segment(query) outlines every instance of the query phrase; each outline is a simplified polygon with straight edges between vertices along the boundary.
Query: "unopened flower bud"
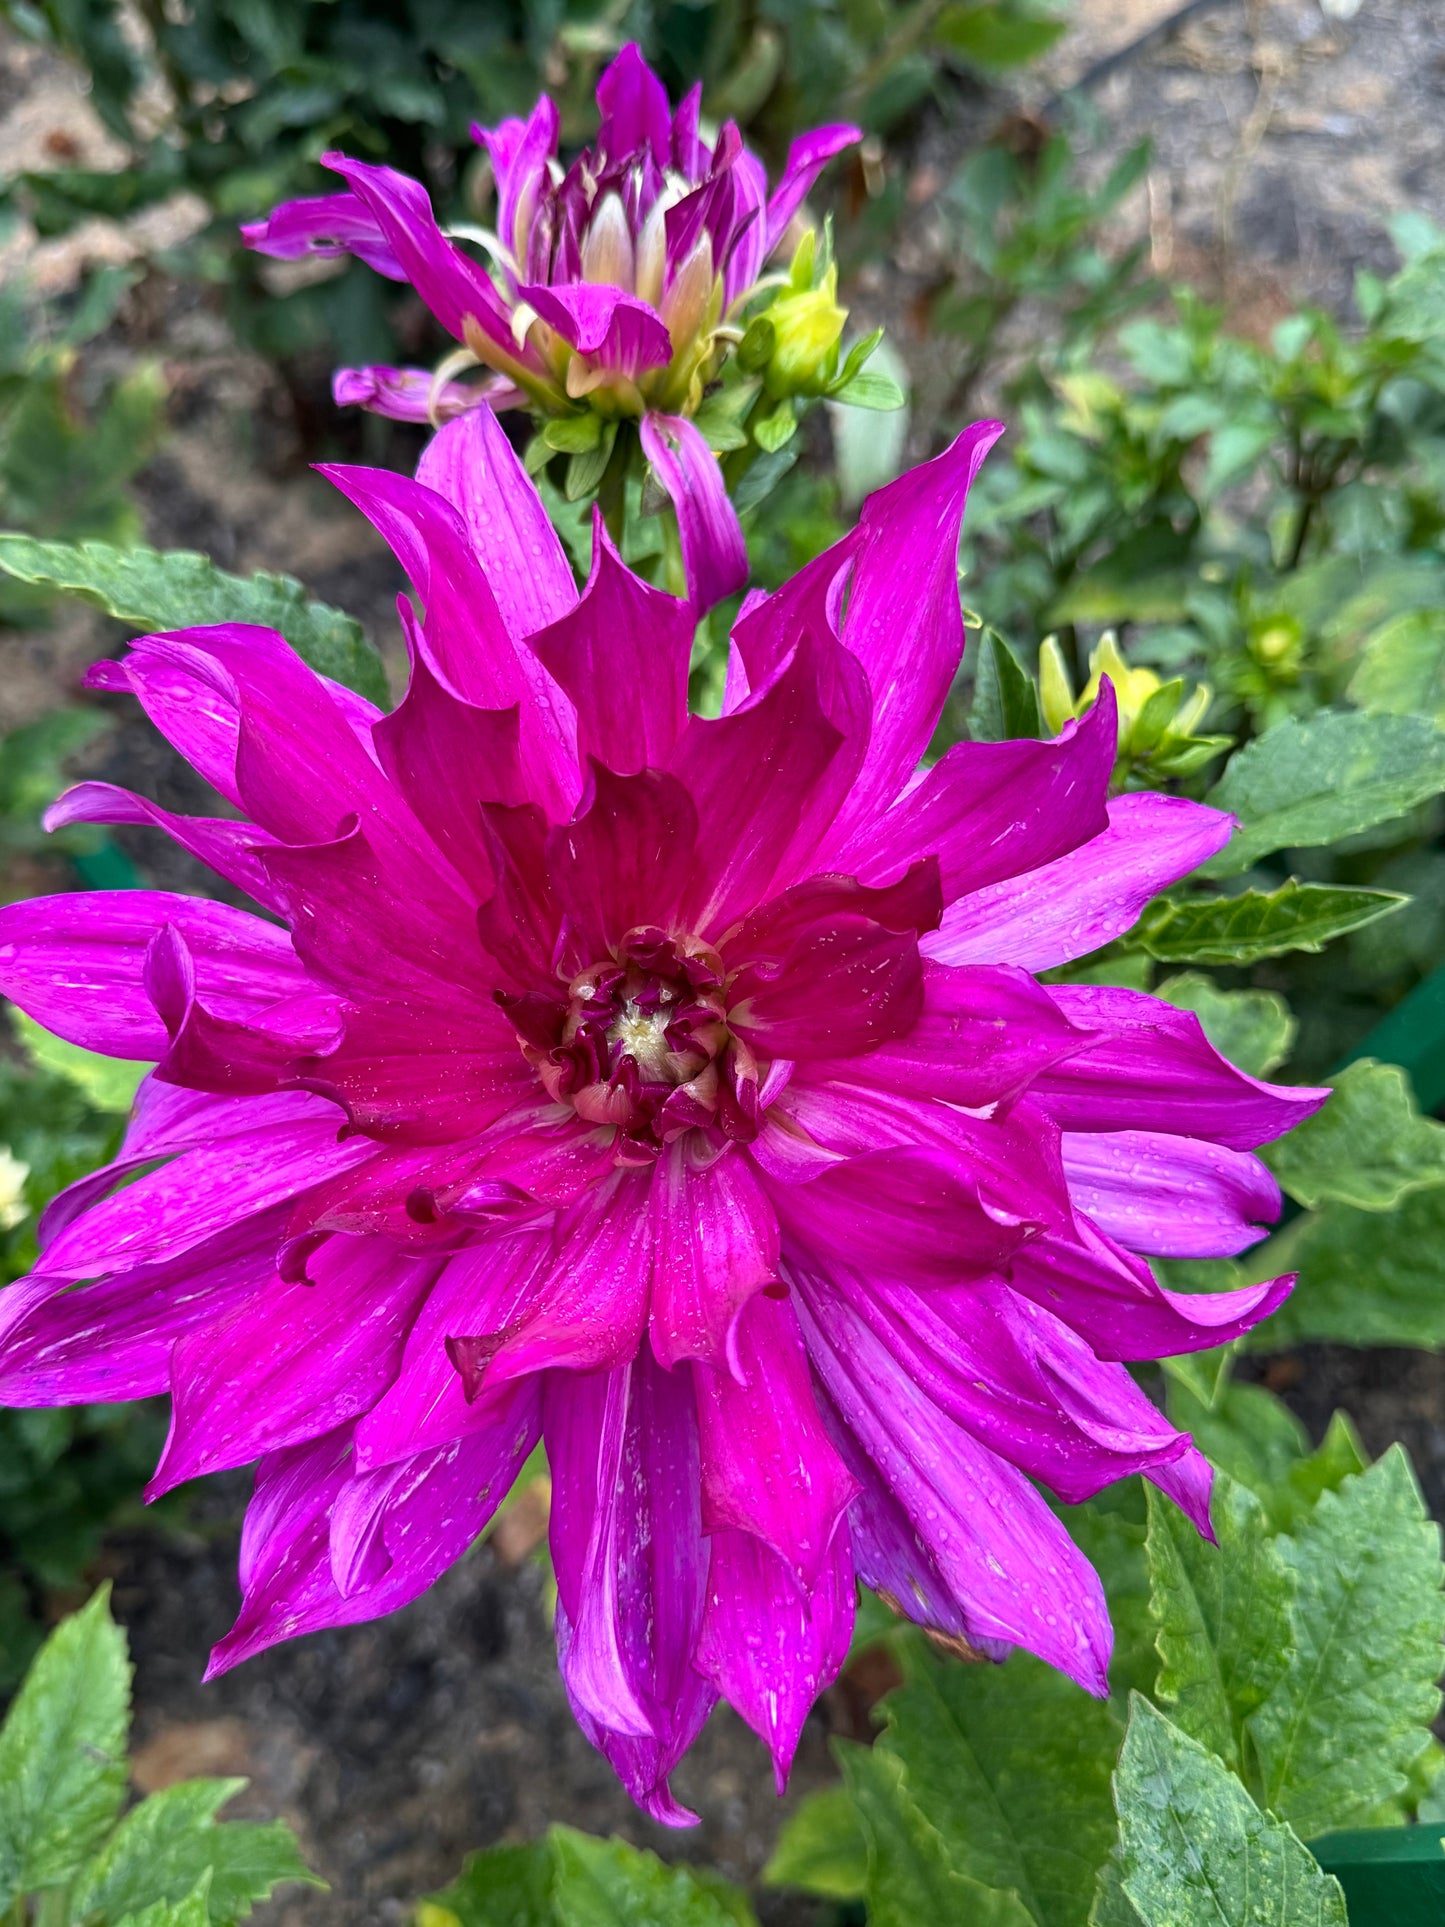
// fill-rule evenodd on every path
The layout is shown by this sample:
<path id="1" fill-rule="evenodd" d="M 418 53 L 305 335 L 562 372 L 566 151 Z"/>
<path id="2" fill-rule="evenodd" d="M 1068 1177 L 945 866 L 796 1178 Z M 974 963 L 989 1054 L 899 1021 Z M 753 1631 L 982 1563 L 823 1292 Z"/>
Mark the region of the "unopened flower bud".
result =
<path id="1" fill-rule="evenodd" d="M 775 396 L 821 391 L 834 368 L 838 344 L 847 320 L 847 311 L 837 303 L 837 265 L 830 265 L 818 287 L 783 294 L 768 308 L 766 317 L 774 331 L 774 349 L 765 374 L 766 388 Z"/>

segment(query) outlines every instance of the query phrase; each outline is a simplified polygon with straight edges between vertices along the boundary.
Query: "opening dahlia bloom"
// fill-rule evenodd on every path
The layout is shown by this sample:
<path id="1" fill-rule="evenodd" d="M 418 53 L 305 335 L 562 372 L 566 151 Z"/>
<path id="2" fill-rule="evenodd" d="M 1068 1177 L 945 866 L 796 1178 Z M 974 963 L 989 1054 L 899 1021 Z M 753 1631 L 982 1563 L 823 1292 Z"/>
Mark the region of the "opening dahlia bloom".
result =
<path id="1" fill-rule="evenodd" d="M 1209 1296 L 1165 1290 L 1143 1257 L 1235 1254 L 1277 1213 L 1276 1185 L 1250 1151 L 1307 1115 L 1326 1094 L 1257 1082 L 1214 1052 L 1194 1016 L 1121 988 L 1042 986 L 1034 976 L 1117 937 L 1149 898 L 1222 846 L 1231 819 L 1185 799 L 1108 793 L 1116 727 L 1110 690 L 1054 740 L 961 745 L 916 774 L 963 652 L 955 551 L 968 486 L 998 427 L 984 424 L 868 502 L 857 530 L 737 622 L 724 714 L 704 720 L 685 705 L 693 611 L 631 576 L 597 524 L 592 575 L 581 595 L 536 495 L 489 411 L 446 425 L 413 480 L 361 468 L 328 471 L 402 557 L 425 613 L 404 606 L 412 679 L 389 716 L 311 672 L 273 632 L 227 626 L 145 638 L 91 681 L 129 692 L 245 820 L 181 818 L 101 782 L 71 790 L 50 820 L 156 823 L 256 900 L 263 915 L 163 892 L 77 893 L 0 910 L 0 990 L 61 1037 L 122 1058 L 155 1060 L 117 1163 L 62 1192 L 45 1213 L 37 1271 L 0 1298 L 0 1399 L 21 1406 L 172 1394 L 174 1422 L 152 1490 L 257 1461 L 240 1556 L 244 1604 L 213 1671 L 297 1633 L 371 1618 L 413 1599 L 477 1538 L 540 1437 L 551 1465 L 559 1659 L 576 1717 L 650 1815 L 682 1823 L 667 1777 L 721 1695 L 764 1737 L 782 1785 L 807 1711 L 845 1659 L 859 1579 L 934 1634 L 993 1659 L 1020 1645 L 1102 1694 L 1111 1636 L 1100 1584 L 1037 1487 L 1074 1502 L 1141 1471 L 1208 1530 L 1209 1466 L 1138 1390 L 1125 1363 L 1229 1341 L 1281 1301 L 1288 1279 Z"/>
<path id="2" fill-rule="evenodd" d="M 496 278 L 439 227 L 424 187 L 391 169 L 328 152 L 322 163 L 345 178 L 348 192 L 289 202 L 241 230 L 247 246 L 278 259 L 352 254 L 391 279 L 410 282 L 443 327 L 465 347 L 438 372 L 378 367 L 337 371 L 335 398 L 399 419 L 442 422 L 473 406 L 529 406 L 544 416 L 572 421 L 571 450 L 594 454 L 598 478 L 613 452 L 617 422 L 636 420 L 645 457 L 676 510 L 689 594 L 702 610 L 743 585 L 747 570 L 742 536 L 712 451 L 692 419 L 738 331 L 731 327 L 825 163 L 862 136 L 855 126 L 829 126 L 798 137 L 771 195 L 764 168 L 729 121 L 711 146 L 700 134 L 701 86 L 693 87 L 673 115 L 664 86 L 632 44 L 605 71 L 596 90 L 600 121 L 596 141 L 564 171 L 558 158 L 559 116 L 554 101 L 543 95 L 529 118 L 472 130 L 493 161 L 497 202 L 495 231 L 460 230 L 487 247 Z M 450 378 L 467 360 L 493 371 L 490 381 L 469 387 Z"/>

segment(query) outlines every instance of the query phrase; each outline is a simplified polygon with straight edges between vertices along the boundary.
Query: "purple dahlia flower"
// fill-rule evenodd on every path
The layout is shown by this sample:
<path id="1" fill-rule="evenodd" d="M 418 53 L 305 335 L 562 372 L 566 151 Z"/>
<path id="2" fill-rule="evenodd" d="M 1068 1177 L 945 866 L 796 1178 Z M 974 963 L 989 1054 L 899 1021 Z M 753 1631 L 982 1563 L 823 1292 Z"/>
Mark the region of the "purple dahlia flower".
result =
<path id="1" fill-rule="evenodd" d="M 699 133 L 701 88 L 694 86 L 673 115 L 663 85 L 631 44 L 605 71 L 596 90 L 600 121 L 596 142 L 564 172 L 557 156 L 560 121 L 555 103 L 543 95 L 528 120 L 472 130 L 491 156 L 496 179 L 497 229 L 483 238 L 496 263 L 497 279 L 439 228 L 424 188 L 390 169 L 328 152 L 322 163 L 345 178 L 349 192 L 283 203 L 265 220 L 241 228 L 247 246 L 282 259 L 351 253 L 391 279 L 410 282 L 438 320 L 495 378 L 471 390 L 416 369 L 339 369 L 335 398 L 404 420 L 444 420 L 466 405 L 533 406 L 546 415 L 587 414 L 639 421 L 643 451 L 676 510 L 689 592 L 702 609 L 743 585 L 746 549 L 715 458 L 691 417 L 725 357 L 728 321 L 746 300 L 826 161 L 861 137 L 855 126 L 829 126 L 798 137 L 775 189 L 731 122 L 710 146 Z"/>
<path id="2" fill-rule="evenodd" d="M 1147 900 L 1222 846 L 1232 820 L 1186 799 L 1107 793 L 1116 737 L 1111 689 L 1054 740 L 959 745 L 917 774 L 963 649 L 955 554 L 967 488 L 998 428 L 984 424 L 871 500 L 854 532 L 737 622 L 723 715 L 687 713 L 692 610 L 631 576 L 596 523 L 593 573 L 580 597 L 551 525 L 491 413 L 448 423 L 411 479 L 358 467 L 328 472 L 396 548 L 426 613 L 404 606 L 412 679 L 388 716 L 310 671 L 275 633 L 230 625 L 145 638 L 91 681 L 129 692 L 243 819 L 189 819 L 95 781 L 68 792 L 50 820 L 159 823 L 263 911 L 149 891 L 75 894 L 0 909 L 0 988 L 48 1028 L 91 1050 L 156 1062 L 117 1162 L 57 1196 L 43 1217 L 37 1270 L 0 1297 L 0 1400 L 23 1406 L 172 1394 L 174 1422 L 152 1490 L 257 1461 L 240 1556 L 244 1604 L 213 1671 L 299 1632 L 368 1619 L 413 1599 L 476 1539 L 540 1437 L 551 1463 L 559 1657 L 575 1715 L 649 1814 L 683 1822 L 666 1778 L 721 1695 L 767 1740 L 782 1784 L 808 1708 L 844 1661 L 859 1578 L 916 1622 L 991 1659 L 1022 1645 L 1102 1694 L 1111 1636 L 1100 1584 L 1037 1487 L 1074 1502 L 1141 1471 L 1208 1530 L 1209 1467 L 1138 1390 L 1125 1363 L 1228 1341 L 1274 1308 L 1290 1280 L 1202 1296 L 1163 1288 L 1142 1255 L 1224 1256 L 1255 1242 L 1280 1200 L 1254 1149 L 1312 1111 L 1325 1094 L 1256 1082 L 1214 1052 L 1194 1016 L 1121 988 L 1042 986 L 1036 977 L 1127 930 Z"/>

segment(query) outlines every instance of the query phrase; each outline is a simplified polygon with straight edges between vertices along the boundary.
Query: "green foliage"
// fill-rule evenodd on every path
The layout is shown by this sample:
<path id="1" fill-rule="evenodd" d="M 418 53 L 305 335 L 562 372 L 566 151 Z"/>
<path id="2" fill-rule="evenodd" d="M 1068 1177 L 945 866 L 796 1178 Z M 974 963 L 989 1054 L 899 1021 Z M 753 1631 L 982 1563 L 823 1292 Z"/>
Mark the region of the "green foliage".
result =
<path id="1" fill-rule="evenodd" d="M 1162 962 L 1244 966 L 1295 951 L 1318 953 L 1327 943 L 1402 907 L 1406 900 L 1400 895 L 1351 887 L 1308 884 L 1291 879 L 1269 894 L 1249 890 L 1237 896 L 1165 896 L 1148 906 L 1126 942 Z"/>
<path id="2" fill-rule="evenodd" d="M 755 1916 L 744 1895 L 708 1871 L 668 1864 L 617 1839 L 599 1840 L 560 1825 L 551 1827 L 543 1841 L 527 1846 L 501 1846 L 473 1855 L 452 1887 L 422 1903 L 418 1911 L 418 1927 L 756 1927 Z"/>
<path id="3" fill-rule="evenodd" d="M 1286 1190 L 1307 1208 L 1333 1202 L 1377 1212 L 1389 1210 L 1410 1192 L 1445 1183 L 1445 1126 L 1420 1116 L 1405 1076 L 1397 1067 L 1362 1058 L 1341 1073 L 1330 1102 L 1267 1151 L 1267 1161 Z"/>
<path id="4" fill-rule="evenodd" d="M 1284 1001 L 1277 993 L 1261 990 L 1224 990 L 1200 972 L 1188 972 L 1168 979 L 1155 986 L 1155 995 L 1178 1008 L 1195 1012 L 1209 1040 L 1221 1054 L 1251 1075 L 1264 1078 L 1289 1056 L 1298 1026 Z"/>
<path id="5" fill-rule="evenodd" d="M 298 1855 L 293 1837 L 283 1824 L 216 1824 L 216 1811 L 247 1783 L 241 1780 L 184 1782 L 145 1799 L 123 1815 L 131 1674 L 124 1634 L 112 1620 L 105 1587 L 47 1638 L 0 1729 L 0 1905 L 26 1920 L 25 1896 L 36 1896 L 47 1927 L 236 1927 L 281 1882 L 316 1882 Z"/>
<path id="6" fill-rule="evenodd" d="M 1135 1699 L 1115 1782 L 1120 1822 L 1122 1890 L 1146 1927 L 1346 1927 L 1345 1901 L 1337 1883 L 1323 1873 L 1291 1828 L 1264 1815 L 1223 1763 L 1140 1697 Z"/>
<path id="7" fill-rule="evenodd" d="M 863 1897 L 868 1885 L 868 1843 L 858 1811 L 846 1787 L 840 1786 L 809 1795 L 791 1816 L 761 1877 L 766 1886 L 796 1887 L 831 1898 L 846 1900 Z"/>
<path id="8" fill-rule="evenodd" d="M 1353 1344 L 1411 1345 L 1433 1348 L 1445 1345 L 1445 1187 L 1434 1186 L 1414 1191 L 1387 1215 L 1335 1204 L 1288 1230 L 1261 1252 L 1259 1262 L 1278 1245 L 1278 1255 L 1300 1274 L 1295 1290 L 1263 1330 L 1259 1340 L 1274 1349 L 1304 1339 L 1331 1339 Z"/>
<path id="9" fill-rule="evenodd" d="M 96 542 L 78 544 L 39 541 L 23 535 L 0 534 L 0 570 L 21 581 L 77 595 L 137 628 L 158 631 L 225 623 L 249 623 L 278 630 L 314 668 L 373 700 L 386 702 L 386 685 L 381 663 L 355 619 L 307 598 L 301 585 L 290 577 L 260 572 L 248 578 L 229 575 L 200 555 L 185 551 L 161 553 L 135 543 L 124 549 Z"/>

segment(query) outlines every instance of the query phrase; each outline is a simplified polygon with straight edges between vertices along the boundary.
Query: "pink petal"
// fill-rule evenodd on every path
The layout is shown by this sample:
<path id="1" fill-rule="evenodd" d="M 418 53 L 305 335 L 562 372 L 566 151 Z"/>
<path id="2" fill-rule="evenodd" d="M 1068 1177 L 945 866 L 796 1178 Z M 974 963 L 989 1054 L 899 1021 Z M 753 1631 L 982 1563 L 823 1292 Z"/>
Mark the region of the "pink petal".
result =
<path id="1" fill-rule="evenodd" d="M 1171 1257 L 1230 1257 L 1258 1241 L 1280 1213 L 1279 1187 L 1265 1166 L 1254 1156 L 1200 1140 L 1145 1131 L 1125 1131 L 1109 1134 L 1064 1133 L 1063 1158 L 1076 1202 L 1107 1234 L 1131 1249 Z"/>
<path id="2" fill-rule="evenodd" d="M 1249 1076 L 1225 1060 L 1206 1039 L 1197 1016 L 1140 993 L 1112 987 L 1060 985 L 1048 993 L 1069 1021 L 1097 1034 L 1079 1053 L 1047 1069 L 1033 1090 L 1041 1107 L 1068 1131 L 1146 1130 L 1207 1138 L 1235 1149 L 1249 1150 L 1281 1136 L 1319 1108 L 1330 1095 L 1328 1089 L 1271 1085 Z"/>
<path id="3" fill-rule="evenodd" d="M 343 1107 L 351 1124 L 375 1137 L 403 1144 L 445 1144 L 475 1136 L 514 1105 L 535 1092 L 537 1079 L 518 1048 L 514 1031 L 491 1001 L 459 994 L 450 1000 L 378 999 L 352 1004 L 345 1016 L 345 1032 L 339 1044 L 310 1066 L 306 1084 Z"/>
<path id="4" fill-rule="evenodd" d="M 343 176 L 380 230 L 409 283 L 448 333 L 463 341 L 468 318 L 512 362 L 532 359 L 512 338 L 509 309 L 485 270 L 442 234 L 436 222 L 429 195 L 419 183 L 387 167 L 354 161 L 331 151 L 321 156 L 322 164 Z"/>
<path id="5" fill-rule="evenodd" d="M 1078 1029 L 1047 991 L 1025 972 L 1004 966 L 947 966 L 925 959 L 923 966 L 923 1004 L 917 1021 L 905 1035 L 882 1044 L 858 1060 L 809 1064 L 806 1074 L 809 1082 L 844 1077 L 886 1090 L 971 1107 L 1008 1103 L 1043 1075 L 1089 1047 L 1093 1038 L 1081 1015 Z"/>
<path id="6" fill-rule="evenodd" d="M 1113 1243 L 1081 1216 L 1074 1237 L 1046 1234 L 1021 1249 L 1010 1263 L 1010 1288 L 1060 1316 L 1085 1338 L 1098 1357 L 1131 1361 L 1186 1353 L 1230 1343 L 1269 1315 L 1287 1297 L 1295 1279 L 1292 1274 L 1259 1284 L 1216 1293 L 1172 1292 L 1159 1285 L 1146 1262 Z"/>
<path id="7" fill-rule="evenodd" d="M 964 431 L 945 453 L 870 497 L 863 510 L 842 634 L 843 643 L 865 669 L 873 699 L 872 733 L 861 773 L 834 825 L 834 849 L 894 801 L 913 772 L 929 742 L 962 657 L 964 636 L 957 581 L 957 547 L 968 492 L 987 452 L 1003 430 L 998 422 L 981 422 Z"/>
<path id="8" fill-rule="evenodd" d="M 742 587 L 747 578 L 748 560 L 744 537 L 727 492 L 718 460 L 695 425 L 686 419 L 653 411 L 643 417 L 640 428 L 642 448 L 676 514 L 689 597 L 699 615 Z"/>
<path id="9" fill-rule="evenodd" d="M 447 381 L 438 386 L 432 370 L 376 365 L 336 368 L 332 378 L 332 398 L 338 407 L 357 406 L 388 419 L 423 424 L 437 421 L 445 425 L 472 410 L 490 410 L 522 405 L 526 397 L 500 377 L 471 382 Z"/>
<path id="10" fill-rule="evenodd" d="M 665 87 L 645 61 L 636 43 L 627 43 L 609 65 L 598 82 L 596 97 L 600 120 L 596 147 L 614 163 L 623 162 L 639 149 L 647 149 L 658 168 L 666 168 L 670 158 L 672 119 Z"/>
<path id="11" fill-rule="evenodd" d="M 496 182 L 499 236 L 513 252 L 518 265 L 526 261 L 528 228 L 542 194 L 550 184 L 548 161 L 556 154 L 560 121 L 555 103 L 543 93 L 526 122 L 510 118 L 491 131 L 474 126 L 473 132 L 490 154 Z"/>
<path id="12" fill-rule="evenodd" d="M 622 563 L 596 511 L 592 571 L 581 601 L 530 638 L 538 657 L 577 707 L 578 756 L 593 756 L 621 776 L 666 766 L 688 718 L 687 683 L 696 620 L 693 608 L 646 585 Z"/>
<path id="13" fill-rule="evenodd" d="M 492 591 L 508 632 L 517 643 L 565 616 L 579 601 L 567 556 L 537 492 L 491 409 L 482 409 L 442 428 L 424 449 L 416 470 L 416 481 L 443 497 L 461 517 L 472 549 Z"/>
<path id="14" fill-rule="evenodd" d="M 686 1824 L 694 1818 L 671 1797 L 666 1778 L 701 1728 L 715 1695 L 691 1664 L 703 1616 L 707 1558 L 698 1511 L 698 1442 L 687 1376 L 663 1372 L 644 1352 L 631 1365 L 604 1375 L 551 1374 L 544 1395 L 545 1438 L 553 1483 L 551 1542 L 558 1584 L 558 1653 L 572 1706 L 587 1737 L 605 1753 L 639 1804 L 662 1824 Z"/>
<path id="15" fill-rule="evenodd" d="M 377 219 L 354 194 L 344 193 L 297 199 L 280 204 L 264 220 L 241 224 L 240 231 L 246 247 L 277 259 L 292 260 L 313 256 L 327 258 L 351 254 L 387 278 L 403 282 L 409 278 Z"/>
<path id="16" fill-rule="evenodd" d="M 43 825 L 50 832 L 77 822 L 155 826 L 169 834 L 178 845 L 267 908 L 277 912 L 282 907 L 254 850 L 275 840 L 253 823 L 225 819 L 183 816 L 168 811 L 142 797 L 107 782 L 87 781 L 68 788 L 44 814 Z"/>
<path id="17" fill-rule="evenodd" d="M 767 206 L 765 256 L 770 255 L 782 239 L 789 223 L 828 160 L 862 139 L 862 130 L 849 124 L 837 124 L 809 131 L 792 141 L 782 174 Z"/>
<path id="18" fill-rule="evenodd" d="M 312 1260 L 305 1284 L 271 1283 L 263 1292 L 177 1339 L 171 1369 L 173 1416 L 165 1451 L 146 1495 L 152 1499 L 192 1478 L 247 1464 L 262 1456 L 308 1440 L 366 1412 L 395 1377 L 405 1337 L 436 1269 L 405 1256 L 380 1239 L 332 1238 Z"/>
<path id="19" fill-rule="evenodd" d="M 804 1596 L 814 1589 L 839 1523 L 858 1486 L 843 1465 L 819 1418 L 799 1322 L 789 1301 L 765 1295 L 754 1297 L 738 1319 L 735 1347 L 740 1378 L 701 1365 L 693 1370 L 701 1445 L 703 1527 L 709 1533 L 731 1528 L 764 1540 L 784 1563 Z"/>
<path id="20" fill-rule="evenodd" d="M 712 1534 L 706 1612 L 695 1658 L 696 1667 L 771 1749 L 778 1793 L 783 1794 L 804 1721 L 819 1695 L 835 1680 L 847 1657 L 854 1623 L 855 1585 L 847 1525 L 835 1534 L 811 1595 L 802 1595 L 785 1563 L 760 1540 L 742 1532 L 720 1531 Z"/>
<path id="21" fill-rule="evenodd" d="M 909 1034 L 923 1010 L 923 978 L 917 938 L 911 933 L 895 933 L 862 916 L 839 915 L 815 925 L 792 944 L 778 965 L 745 968 L 731 987 L 730 1027 L 766 1055 L 791 1059 L 855 1056 Z"/>
<path id="22" fill-rule="evenodd" d="M 33 898 L 0 907 L 0 990 L 36 1021 L 71 1042 L 113 1057 L 153 1061 L 164 1055 L 170 1039 L 143 986 L 146 947 L 166 923 L 182 934 L 195 961 L 197 986 L 217 1016 L 244 1018 L 309 988 L 285 930 L 229 906 L 157 891 L 75 892 L 55 898 Z"/>
<path id="23" fill-rule="evenodd" d="M 649 1329 L 652 1349 L 659 1362 L 669 1370 L 686 1358 L 696 1358 L 717 1372 L 741 1371 L 735 1344 L 735 1326 L 742 1308 L 777 1275 L 778 1230 L 775 1216 L 746 1159 L 733 1153 L 702 1162 L 689 1135 L 668 1146 L 653 1173 L 650 1202 L 653 1226 L 654 1264 Z"/>
<path id="24" fill-rule="evenodd" d="M 672 344 L 664 321 L 648 303 L 611 285 L 578 282 L 554 286 L 527 284 L 519 288 L 519 298 L 535 309 L 539 317 L 576 352 L 599 369 L 634 381 L 647 369 L 665 367 L 672 358 Z"/>
<path id="25" fill-rule="evenodd" d="M 672 928 L 691 873 L 697 834 L 697 817 L 690 794 L 677 777 L 651 769 L 624 778 L 593 761 L 587 794 L 576 820 L 549 833 L 546 846 L 546 869 L 559 901 L 572 922 L 584 955 L 601 960 L 634 927 L 650 925 Z"/>
<path id="26" fill-rule="evenodd" d="M 1106 680 L 1100 699 L 1081 723 L 1070 723 L 1059 737 L 1047 742 L 958 743 L 877 821 L 859 825 L 837 861 L 874 881 L 891 875 L 902 865 L 934 852 L 940 862 L 945 902 L 1052 862 L 1107 831 L 1106 801 L 1117 741 L 1113 693 Z"/>
<path id="27" fill-rule="evenodd" d="M 799 1310 L 811 1359 L 849 1431 L 876 1469 L 910 1524 L 913 1536 L 961 1612 L 970 1642 L 1000 1642 L 1024 1646 L 1101 1698 L 1108 1694 L 1107 1668 L 1112 1642 L 1106 1604 L 1097 1577 L 1030 1482 L 951 1422 L 910 1381 L 884 1349 L 824 1286 L 799 1277 Z M 866 1543 L 856 1556 L 865 1579 Z M 900 1610 L 910 1610 L 907 1595 L 896 1595 Z"/>
<path id="28" fill-rule="evenodd" d="M 1009 962 L 1037 972 L 1094 952 L 1130 929 L 1153 896 L 1192 871 L 1227 842 L 1235 824 L 1231 817 L 1183 798 L 1151 793 L 1122 795 L 1109 804 L 1110 830 L 1067 855 L 1022 876 L 983 888 L 951 905 L 938 932 L 924 941 L 928 954 L 946 963 Z"/>

